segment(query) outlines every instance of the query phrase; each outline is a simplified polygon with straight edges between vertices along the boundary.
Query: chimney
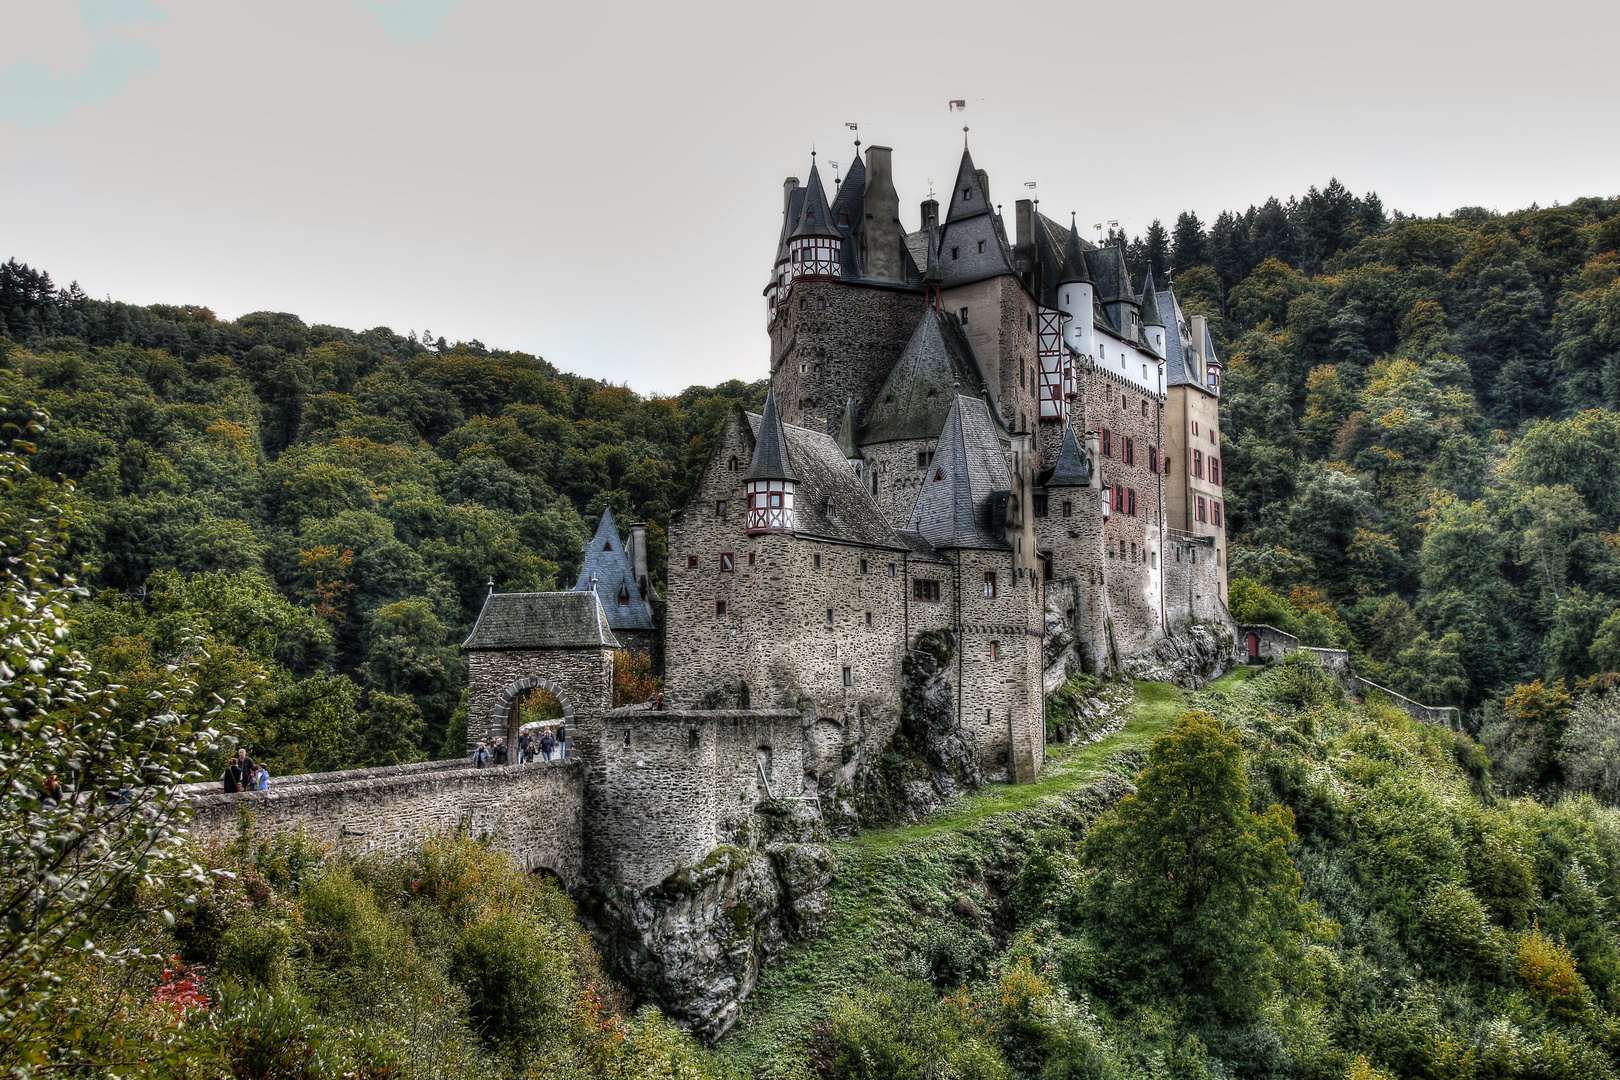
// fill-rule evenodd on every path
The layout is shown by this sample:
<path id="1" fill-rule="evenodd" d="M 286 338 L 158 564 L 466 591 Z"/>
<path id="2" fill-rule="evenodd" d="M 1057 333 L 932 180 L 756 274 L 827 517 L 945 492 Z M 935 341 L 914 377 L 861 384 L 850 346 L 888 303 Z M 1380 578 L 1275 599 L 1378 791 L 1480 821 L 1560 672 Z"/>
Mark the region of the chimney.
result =
<path id="1" fill-rule="evenodd" d="M 884 281 L 904 281 L 904 261 L 902 255 L 902 228 L 899 220 L 898 199 L 892 176 L 891 148 L 873 145 L 867 148 L 865 185 L 862 201 L 862 217 L 858 225 L 862 258 L 861 276 Z"/>
<path id="2" fill-rule="evenodd" d="M 1204 344 L 1206 340 L 1207 328 L 1207 318 L 1203 315 L 1192 315 L 1190 333 L 1191 333 L 1193 354 L 1196 364 L 1196 370 L 1193 374 L 1194 380 L 1201 386 L 1206 384 L 1206 368 L 1207 358 L 1204 353 Z"/>
<path id="3" fill-rule="evenodd" d="M 1029 199 L 1020 199 L 1015 202 L 1015 219 L 1016 239 L 1015 256 L 1018 269 L 1026 275 L 1026 284 L 1033 286 L 1033 280 L 1027 277 L 1034 269 L 1035 263 L 1033 202 Z"/>
<path id="4" fill-rule="evenodd" d="M 930 198 L 921 203 L 921 231 L 925 232 L 931 228 L 937 228 L 939 221 L 939 205 L 936 199 Z"/>
<path id="5" fill-rule="evenodd" d="M 791 203 L 791 195 L 799 186 L 799 180 L 795 177 L 789 177 L 785 179 L 783 187 L 784 195 L 784 218 L 787 214 Z"/>
<path id="6" fill-rule="evenodd" d="M 630 534 L 630 551 L 633 571 L 642 599 L 650 599 L 651 586 L 648 574 L 648 566 L 645 523 L 632 521 L 629 526 Z"/>

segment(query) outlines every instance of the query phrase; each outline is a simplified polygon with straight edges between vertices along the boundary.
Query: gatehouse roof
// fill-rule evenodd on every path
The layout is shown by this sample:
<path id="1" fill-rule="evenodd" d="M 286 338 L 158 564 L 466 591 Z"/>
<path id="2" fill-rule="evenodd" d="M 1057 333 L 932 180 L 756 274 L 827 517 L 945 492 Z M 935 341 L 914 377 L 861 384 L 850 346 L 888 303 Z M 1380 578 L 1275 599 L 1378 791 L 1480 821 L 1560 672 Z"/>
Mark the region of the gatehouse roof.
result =
<path id="1" fill-rule="evenodd" d="M 462 647 L 469 650 L 620 648 L 598 595 L 593 592 L 490 593 L 471 632 Z"/>

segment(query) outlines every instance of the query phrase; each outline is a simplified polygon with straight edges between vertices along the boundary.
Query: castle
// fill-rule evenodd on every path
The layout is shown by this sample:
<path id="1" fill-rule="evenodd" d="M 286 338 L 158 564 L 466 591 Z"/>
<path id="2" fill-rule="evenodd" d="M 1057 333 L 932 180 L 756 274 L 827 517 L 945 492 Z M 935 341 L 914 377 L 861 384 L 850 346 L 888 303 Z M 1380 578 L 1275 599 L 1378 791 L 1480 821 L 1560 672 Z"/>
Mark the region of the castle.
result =
<path id="1" fill-rule="evenodd" d="M 690 502 L 669 521 L 666 596 L 654 592 L 638 525 L 625 540 L 606 511 L 572 594 L 492 595 L 466 647 L 473 653 L 471 744 L 516 733 L 515 686 L 541 676 L 523 625 L 595 625 L 569 596 L 596 595 L 601 631 L 581 629 L 577 645 L 598 655 L 591 686 L 611 684 L 609 639 L 661 656 L 670 714 L 795 714 L 803 728 L 792 753 L 803 769 L 772 791 L 798 796 L 846 786 L 888 746 L 904 712 L 902 666 L 922 634 L 941 631 L 953 645 L 949 683 L 954 719 L 986 779 L 1034 780 L 1045 756 L 1044 699 L 1075 670 L 1105 675 L 1196 624 L 1231 630 L 1227 611 L 1219 404 L 1221 368 L 1204 318 L 1185 316 L 1173 291 L 1132 275 L 1119 246 L 1096 247 L 1019 199 L 1011 240 L 987 175 L 964 149 L 943 217 L 934 197 L 922 203 L 916 229 L 902 226 L 889 147 L 858 152 L 831 199 L 813 162 L 807 183 L 785 181 L 782 225 L 765 294 L 771 384 L 761 413 L 733 411 L 717 434 Z M 784 748 L 758 743 L 753 756 L 739 752 L 731 787 L 752 788 Z"/>
<path id="2" fill-rule="evenodd" d="M 469 662 L 467 759 L 283 778 L 269 790 L 227 794 L 208 784 L 189 790 L 195 835 L 233 838 L 249 809 L 260 831 L 300 826 L 329 842 L 376 852 L 408 851 L 426 832 L 466 828 L 528 869 L 550 871 L 581 898 L 613 968 L 694 1030 L 716 1039 L 734 1021 L 762 966 L 785 939 L 812 936 L 830 908 L 830 827 L 863 822 L 866 792 L 899 790 L 912 809 L 984 779 L 1035 780 L 1046 754 L 1045 699 L 1076 671 L 1133 673 L 1196 639 L 1235 644 L 1226 591 L 1219 406 L 1221 368 L 1203 318 L 1185 318 L 1173 291 L 1133 280 L 1119 247 L 1096 248 L 1019 200 L 1011 242 L 987 179 L 965 150 L 944 218 L 930 197 L 914 230 L 902 228 L 887 147 L 869 147 L 829 199 L 814 165 L 805 186 L 790 178 L 766 300 L 771 382 L 761 413 L 734 411 L 720 428 L 689 503 L 669 521 L 666 595 L 655 590 L 642 525 L 623 535 L 605 510 L 571 591 L 489 595 L 464 646 Z M 568 729 L 568 759 L 475 769 L 468 758 L 478 743 L 518 739 L 523 697 L 538 687 L 555 694 Z M 624 650 L 662 666 L 667 708 L 613 705 L 614 667 Z M 1267 627 L 1246 628 L 1252 653 Z"/>

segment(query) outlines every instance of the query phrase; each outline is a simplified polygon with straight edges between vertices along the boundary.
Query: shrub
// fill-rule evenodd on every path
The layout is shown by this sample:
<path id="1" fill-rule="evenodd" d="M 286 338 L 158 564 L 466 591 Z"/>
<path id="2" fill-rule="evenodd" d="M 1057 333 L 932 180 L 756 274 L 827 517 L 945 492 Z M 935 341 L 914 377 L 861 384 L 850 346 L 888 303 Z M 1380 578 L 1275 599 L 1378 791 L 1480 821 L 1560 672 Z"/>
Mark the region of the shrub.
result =
<path id="1" fill-rule="evenodd" d="M 220 939 L 218 968 L 221 975 L 244 984 L 272 987 L 283 985 L 288 980 L 291 935 L 283 921 L 248 914 L 236 920 L 226 929 Z"/>
<path id="2" fill-rule="evenodd" d="M 839 999 L 827 1028 L 831 1063 L 829 1074 L 836 1080 L 933 1080 L 938 1077 L 953 1077 L 959 1080 L 1008 1080 L 1009 1072 L 1000 1050 L 971 1027 L 977 1010 L 964 993 L 942 1002 L 927 983 L 889 978 Z"/>

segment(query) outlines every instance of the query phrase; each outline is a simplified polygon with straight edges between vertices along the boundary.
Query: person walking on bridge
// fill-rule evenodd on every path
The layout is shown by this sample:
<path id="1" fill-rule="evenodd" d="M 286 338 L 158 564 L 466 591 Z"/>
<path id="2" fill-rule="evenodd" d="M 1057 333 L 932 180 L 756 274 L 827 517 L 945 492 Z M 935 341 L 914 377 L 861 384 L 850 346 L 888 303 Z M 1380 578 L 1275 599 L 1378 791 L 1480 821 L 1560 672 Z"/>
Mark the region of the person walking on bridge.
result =
<path id="1" fill-rule="evenodd" d="M 557 760 L 564 760 L 566 756 L 566 721 L 564 720 L 559 722 L 555 735 Z"/>
<path id="2" fill-rule="evenodd" d="M 556 741 L 549 728 L 545 728 L 539 742 L 539 747 L 544 759 L 548 762 L 552 760 L 552 754 L 556 744 Z"/>

